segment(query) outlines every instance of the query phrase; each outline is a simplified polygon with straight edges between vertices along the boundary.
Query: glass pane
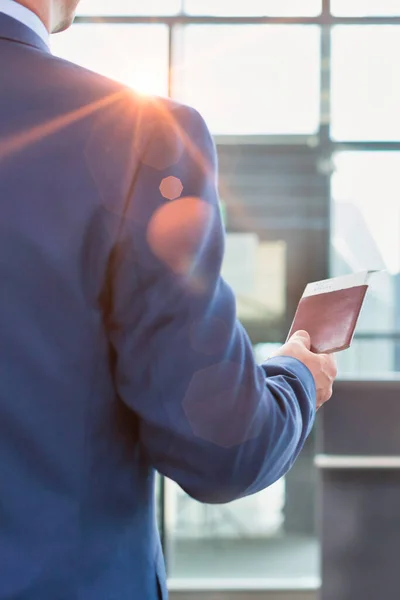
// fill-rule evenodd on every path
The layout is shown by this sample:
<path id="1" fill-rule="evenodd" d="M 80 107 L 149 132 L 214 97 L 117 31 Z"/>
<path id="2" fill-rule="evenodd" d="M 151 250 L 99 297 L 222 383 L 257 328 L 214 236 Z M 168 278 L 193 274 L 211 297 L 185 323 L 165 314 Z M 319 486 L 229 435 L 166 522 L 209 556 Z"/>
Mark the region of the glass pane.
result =
<path id="1" fill-rule="evenodd" d="M 273 589 L 294 589 L 306 586 L 319 587 L 319 548 L 317 538 L 310 535 L 284 534 L 285 515 L 286 483 L 284 478 L 259 494 L 225 505 L 203 505 L 191 499 L 174 482 L 168 481 L 166 488 L 166 516 L 169 580 L 179 580 L 181 587 L 192 588 L 190 580 L 209 581 L 210 589 L 218 586 L 218 581 L 228 582 L 232 587 L 249 585 L 256 580 L 261 587 Z M 305 478 L 300 484 L 302 488 L 313 484 Z"/>
<path id="2" fill-rule="evenodd" d="M 339 377 L 346 377 L 369 378 L 373 377 L 380 378 L 387 377 L 396 372 L 400 372 L 400 341 L 382 338 L 375 339 L 355 339 L 352 344 L 351 348 L 337 355 L 337 361 Z"/>
<path id="3" fill-rule="evenodd" d="M 398 141 L 400 137 L 399 107 L 400 103 L 400 79 L 398 65 L 398 56 L 400 52 L 400 26 L 339 26 L 333 29 L 332 45 L 332 137 L 336 140 L 379 140 Z"/>
<path id="4" fill-rule="evenodd" d="M 234 291 L 237 301 L 237 313 L 242 322 L 259 322 L 264 326 L 272 328 L 284 320 L 286 307 L 286 245 L 284 241 L 268 242 L 261 241 L 256 234 L 248 233 L 227 233 L 222 274 L 224 278 Z"/>
<path id="5" fill-rule="evenodd" d="M 400 0 L 331 0 L 331 12 L 336 16 L 358 16 L 362 17 L 373 16 L 385 16 L 400 15 Z"/>
<path id="6" fill-rule="evenodd" d="M 168 29 L 163 25 L 116 25 L 100 24 L 81 24 L 75 25 L 65 32 L 52 36 L 51 41 L 52 52 L 57 55 L 103 75 L 119 81 L 136 89 L 140 92 L 161 95 L 168 95 Z"/>
<path id="7" fill-rule="evenodd" d="M 352 271 L 367 269 L 384 269 L 391 274 L 397 274 L 400 270 L 400 180 L 399 176 L 400 166 L 400 152 L 339 152 L 335 158 L 335 172 L 332 179 L 333 213 L 333 243 L 339 260 Z M 340 263 L 336 263 L 336 270 Z"/>
<path id="8" fill-rule="evenodd" d="M 400 196 L 400 152 L 340 152 L 335 157 L 336 171 L 332 179 L 332 262 L 331 269 L 334 276 L 366 269 L 384 269 L 385 271 L 373 277 L 357 329 L 357 334 L 388 333 L 400 330 L 400 204 L 398 200 Z M 373 340 L 356 339 L 351 349 L 338 356 L 339 370 L 343 373 L 365 374 L 369 372 L 384 373 L 399 369 L 399 345 L 385 339 Z"/>
<path id="9" fill-rule="evenodd" d="M 320 30 L 313 26 L 270 26 L 266 25 L 212 26 L 187 26 L 182 29 L 181 54 L 176 61 L 177 65 L 174 75 L 176 95 L 178 99 L 197 108 L 205 117 L 214 134 L 309 134 L 317 131 L 319 122 L 320 70 Z"/>
<path id="10" fill-rule="evenodd" d="M 241 16 L 314 16 L 320 14 L 321 10 L 321 0 L 215 0 L 184 0 L 185 11 L 190 14 L 195 15 Z"/>
<path id="11" fill-rule="evenodd" d="M 151 16 L 162 15 L 169 15 L 178 13 L 181 8 L 181 0 L 90 0 L 81 0 L 77 11 L 77 15 L 99 15 L 103 16 L 118 15 L 147 15 Z"/>

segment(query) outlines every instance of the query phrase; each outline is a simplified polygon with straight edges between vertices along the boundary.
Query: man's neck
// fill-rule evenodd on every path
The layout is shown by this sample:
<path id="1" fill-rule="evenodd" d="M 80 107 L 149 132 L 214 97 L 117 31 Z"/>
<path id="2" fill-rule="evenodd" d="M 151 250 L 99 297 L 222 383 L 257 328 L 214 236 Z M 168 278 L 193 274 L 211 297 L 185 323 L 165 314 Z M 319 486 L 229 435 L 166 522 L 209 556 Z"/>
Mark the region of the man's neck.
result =
<path id="1" fill-rule="evenodd" d="M 19 4 L 20 4 L 28 9 L 38 16 L 45 26 L 48 31 L 51 31 L 52 14 L 51 7 L 51 3 L 47 0 L 13 0 Z"/>

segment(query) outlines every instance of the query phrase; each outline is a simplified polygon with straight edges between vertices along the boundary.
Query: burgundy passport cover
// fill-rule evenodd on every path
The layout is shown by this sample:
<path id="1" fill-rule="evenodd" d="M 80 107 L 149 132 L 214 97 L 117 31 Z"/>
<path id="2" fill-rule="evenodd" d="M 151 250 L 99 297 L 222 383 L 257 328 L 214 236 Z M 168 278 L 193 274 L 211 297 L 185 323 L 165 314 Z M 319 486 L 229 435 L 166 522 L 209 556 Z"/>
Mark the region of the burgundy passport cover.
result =
<path id="1" fill-rule="evenodd" d="M 354 287 L 303 297 L 300 301 L 291 329 L 289 337 L 297 331 L 304 330 L 308 332 L 311 338 L 311 350 L 317 354 L 337 352 L 349 348 L 351 344 L 356 326 L 367 290 L 369 285 L 360 285 Z"/>

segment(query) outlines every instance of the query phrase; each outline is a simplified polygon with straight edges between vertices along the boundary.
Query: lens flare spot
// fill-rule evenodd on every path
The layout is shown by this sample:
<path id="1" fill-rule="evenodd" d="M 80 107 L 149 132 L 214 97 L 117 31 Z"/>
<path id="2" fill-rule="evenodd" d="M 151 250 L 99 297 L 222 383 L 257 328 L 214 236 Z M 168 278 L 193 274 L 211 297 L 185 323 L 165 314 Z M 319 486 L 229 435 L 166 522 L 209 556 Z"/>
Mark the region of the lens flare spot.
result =
<path id="1" fill-rule="evenodd" d="M 160 191 L 163 197 L 169 200 L 174 200 L 178 199 L 181 195 L 183 190 L 183 186 L 181 181 L 178 177 L 170 176 L 163 179 L 160 185 Z"/>
<path id="2" fill-rule="evenodd" d="M 214 214 L 213 208 L 204 201 L 196 197 L 184 197 L 170 202 L 160 207 L 153 215 L 147 228 L 147 240 L 150 248 L 154 255 L 174 272 L 179 275 L 195 275 L 195 269 L 201 258 L 201 253 L 205 243 Z"/>
<path id="3" fill-rule="evenodd" d="M 141 157 L 142 163 L 158 171 L 162 171 L 175 165 L 180 161 L 184 152 L 184 143 L 181 136 L 178 135 L 175 122 L 166 119 L 162 120 L 160 119 L 142 123 L 138 129 L 135 139 L 135 148 Z"/>
<path id="4" fill-rule="evenodd" d="M 259 401 L 259 395 L 250 392 L 255 389 L 254 374 L 250 368 L 247 372 L 243 364 L 238 364 L 228 361 L 224 361 L 205 368 L 195 373 L 189 385 L 183 401 L 183 409 L 189 424 L 194 434 L 200 438 L 221 447 L 230 448 L 241 444 L 258 436 L 262 430 L 263 424 L 259 419 L 254 419 Z"/>
<path id="5" fill-rule="evenodd" d="M 229 325 L 221 319 L 216 317 L 204 317 L 203 319 L 192 324 L 190 331 L 190 339 L 192 347 L 196 352 L 211 356 L 220 352 L 229 345 L 230 333 Z"/>

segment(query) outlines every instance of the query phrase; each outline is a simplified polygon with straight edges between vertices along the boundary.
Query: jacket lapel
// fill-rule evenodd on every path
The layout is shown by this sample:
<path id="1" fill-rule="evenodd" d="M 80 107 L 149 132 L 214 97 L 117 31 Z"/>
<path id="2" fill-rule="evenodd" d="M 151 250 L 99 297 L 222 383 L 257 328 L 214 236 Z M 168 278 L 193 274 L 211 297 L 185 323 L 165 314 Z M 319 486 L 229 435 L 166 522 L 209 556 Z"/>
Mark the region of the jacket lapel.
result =
<path id="1" fill-rule="evenodd" d="M 3 39 L 31 46 L 45 52 L 50 53 L 50 49 L 42 39 L 33 30 L 16 20 L 3 13 L 0 12 L 0 39 Z"/>

